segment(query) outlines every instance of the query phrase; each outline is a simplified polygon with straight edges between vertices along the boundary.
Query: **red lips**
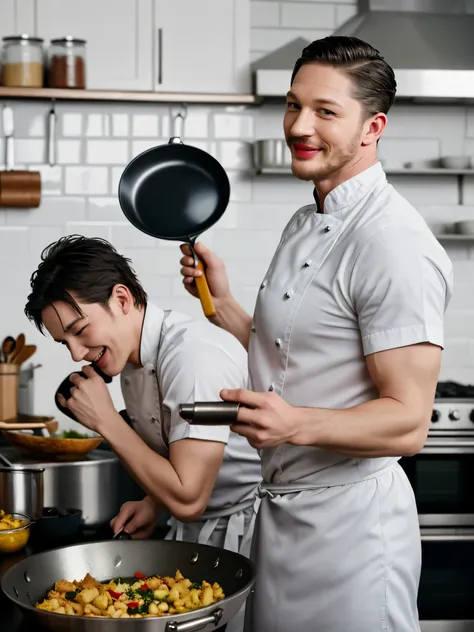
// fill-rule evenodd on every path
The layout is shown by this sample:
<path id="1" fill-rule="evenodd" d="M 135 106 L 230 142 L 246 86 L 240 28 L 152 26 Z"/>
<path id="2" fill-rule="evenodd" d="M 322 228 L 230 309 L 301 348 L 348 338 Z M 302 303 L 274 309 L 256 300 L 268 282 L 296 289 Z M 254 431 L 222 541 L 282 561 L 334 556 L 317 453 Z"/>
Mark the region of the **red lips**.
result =
<path id="1" fill-rule="evenodd" d="M 297 157 L 305 159 L 309 159 L 313 157 L 322 150 L 302 143 L 294 143 L 293 145 L 294 153 Z"/>

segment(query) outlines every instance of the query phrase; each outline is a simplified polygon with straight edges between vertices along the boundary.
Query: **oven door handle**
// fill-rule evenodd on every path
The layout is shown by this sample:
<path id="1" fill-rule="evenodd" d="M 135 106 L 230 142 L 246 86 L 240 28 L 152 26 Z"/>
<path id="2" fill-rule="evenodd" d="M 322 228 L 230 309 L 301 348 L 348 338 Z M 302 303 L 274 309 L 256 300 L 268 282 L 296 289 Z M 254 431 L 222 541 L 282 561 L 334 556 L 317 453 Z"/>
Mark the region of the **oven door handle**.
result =
<path id="1" fill-rule="evenodd" d="M 428 438 L 420 454 L 434 454 L 438 453 L 453 454 L 461 454 L 463 453 L 470 454 L 474 453 L 474 440 L 464 439 L 448 439 L 448 438 L 441 440 L 438 439 L 433 441 Z"/>
<path id="2" fill-rule="evenodd" d="M 425 535 L 421 534 L 421 541 L 424 542 L 474 542 L 474 534 L 468 535 L 457 535 L 453 534 L 449 535 Z"/>

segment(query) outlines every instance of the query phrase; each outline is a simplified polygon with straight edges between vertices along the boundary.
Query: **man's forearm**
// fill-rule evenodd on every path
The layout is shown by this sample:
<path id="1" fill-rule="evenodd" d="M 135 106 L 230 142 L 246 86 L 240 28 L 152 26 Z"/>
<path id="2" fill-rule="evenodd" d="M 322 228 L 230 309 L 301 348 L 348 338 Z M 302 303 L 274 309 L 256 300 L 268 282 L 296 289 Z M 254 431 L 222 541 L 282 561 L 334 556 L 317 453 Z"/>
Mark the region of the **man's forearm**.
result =
<path id="1" fill-rule="evenodd" d="M 250 332 L 252 320 L 251 316 L 246 312 L 232 296 L 229 300 L 225 301 L 218 307 L 216 316 L 210 319 L 216 325 L 234 335 L 244 347 L 247 351 L 249 346 Z"/>
<path id="2" fill-rule="evenodd" d="M 409 456 L 420 451 L 425 441 L 429 422 L 425 413 L 411 410 L 402 403 L 390 398 L 381 398 L 344 410 L 308 408 L 297 408 L 297 417 L 298 431 L 293 443 L 299 445 L 312 445 L 351 456 L 364 458 L 390 456 Z"/>
<path id="3" fill-rule="evenodd" d="M 117 418 L 109 420 L 101 429 L 101 434 L 121 460 L 126 468 L 146 493 L 156 504 L 165 506 L 171 514 L 179 519 L 186 520 L 194 511 L 195 499 L 190 497 L 188 491 L 173 467 L 170 461 L 153 451 L 123 420 L 117 412 Z"/>

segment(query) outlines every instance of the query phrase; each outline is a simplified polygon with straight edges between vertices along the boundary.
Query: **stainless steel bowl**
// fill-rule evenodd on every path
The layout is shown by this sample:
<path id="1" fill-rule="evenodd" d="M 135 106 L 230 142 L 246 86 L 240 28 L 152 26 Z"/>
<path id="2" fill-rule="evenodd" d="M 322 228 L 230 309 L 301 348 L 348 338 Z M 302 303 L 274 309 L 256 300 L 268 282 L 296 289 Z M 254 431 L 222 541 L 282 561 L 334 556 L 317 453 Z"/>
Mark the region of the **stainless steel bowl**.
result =
<path id="1" fill-rule="evenodd" d="M 31 521 L 35 521 L 41 518 L 43 513 L 44 476 L 44 468 L 34 468 L 0 467 L 0 508 L 7 513 L 17 513 L 27 515 Z"/>
<path id="2" fill-rule="evenodd" d="M 255 142 L 253 146 L 253 153 L 254 167 L 258 170 L 290 170 L 292 160 L 290 151 L 285 141 L 281 139 L 263 139 Z"/>

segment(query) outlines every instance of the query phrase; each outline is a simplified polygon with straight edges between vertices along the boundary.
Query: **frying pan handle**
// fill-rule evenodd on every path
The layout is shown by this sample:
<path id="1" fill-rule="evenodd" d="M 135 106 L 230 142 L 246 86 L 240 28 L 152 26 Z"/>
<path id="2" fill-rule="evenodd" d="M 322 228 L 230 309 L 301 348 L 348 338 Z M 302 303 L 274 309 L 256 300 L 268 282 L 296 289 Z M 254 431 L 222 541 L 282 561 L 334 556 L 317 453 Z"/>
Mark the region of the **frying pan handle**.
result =
<path id="1" fill-rule="evenodd" d="M 182 623 L 173 622 L 169 622 L 166 627 L 166 632 L 194 632 L 202 629 L 209 624 L 217 625 L 223 616 L 223 611 L 220 607 L 210 615 Z"/>
<path id="2" fill-rule="evenodd" d="M 203 309 L 205 316 L 209 318 L 216 315 L 216 312 L 205 274 L 204 266 L 202 261 L 196 256 L 197 263 L 195 267 L 203 272 L 202 276 L 195 278 L 195 282 L 198 293 Z"/>

